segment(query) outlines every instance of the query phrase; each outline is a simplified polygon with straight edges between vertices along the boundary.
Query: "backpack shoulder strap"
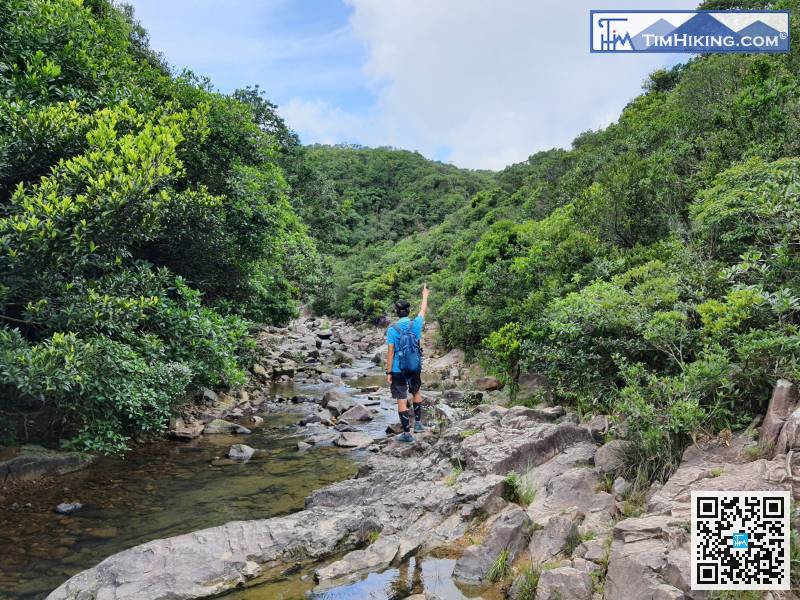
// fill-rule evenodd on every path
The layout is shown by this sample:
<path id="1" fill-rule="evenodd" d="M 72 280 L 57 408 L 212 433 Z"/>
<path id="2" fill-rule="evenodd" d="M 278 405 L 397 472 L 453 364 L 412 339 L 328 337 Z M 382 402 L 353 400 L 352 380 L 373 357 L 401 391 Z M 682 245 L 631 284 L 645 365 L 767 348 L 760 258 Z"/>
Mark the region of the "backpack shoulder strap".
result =
<path id="1" fill-rule="evenodd" d="M 391 328 L 392 328 L 399 334 L 397 335 L 401 335 L 404 333 L 403 332 L 402 328 L 399 327 L 399 323 L 396 323 L 391 326 Z"/>

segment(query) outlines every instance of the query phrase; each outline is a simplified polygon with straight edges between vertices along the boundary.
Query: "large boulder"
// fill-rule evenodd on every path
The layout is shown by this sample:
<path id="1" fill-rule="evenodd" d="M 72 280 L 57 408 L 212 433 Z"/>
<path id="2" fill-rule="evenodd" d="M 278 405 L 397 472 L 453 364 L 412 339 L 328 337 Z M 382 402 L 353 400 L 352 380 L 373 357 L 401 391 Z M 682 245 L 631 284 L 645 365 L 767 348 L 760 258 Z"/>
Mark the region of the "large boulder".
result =
<path id="1" fill-rule="evenodd" d="M 50 450 L 38 445 L 24 445 L 9 458 L 0 461 L 0 485 L 10 484 L 25 481 L 30 481 L 45 477 L 61 475 L 82 469 L 88 466 L 93 460 L 92 456 L 77 452 L 65 452 Z"/>
<path id="2" fill-rule="evenodd" d="M 460 558 L 456 562 L 453 573 L 455 579 L 466 582 L 479 582 L 485 580 L 490 569 L 502 551 L 508 551 L 508 565 L 512 563 L 519 552 L 525 547 L 532 522 L 523 509 L 516 505 L 509 505 L 500 513 L 495 518 L 483 543 L 467 547 Z"/>
<path id="3" fill-rule="evenodd" d="M 800 402 L 797 387 L 794 383 L 784 379 L 779 379 L 775 386 L 761 430 L 759 442 L 764 445 L 777 442 L 782 429 L 788 418 L 795 410 Z"/>

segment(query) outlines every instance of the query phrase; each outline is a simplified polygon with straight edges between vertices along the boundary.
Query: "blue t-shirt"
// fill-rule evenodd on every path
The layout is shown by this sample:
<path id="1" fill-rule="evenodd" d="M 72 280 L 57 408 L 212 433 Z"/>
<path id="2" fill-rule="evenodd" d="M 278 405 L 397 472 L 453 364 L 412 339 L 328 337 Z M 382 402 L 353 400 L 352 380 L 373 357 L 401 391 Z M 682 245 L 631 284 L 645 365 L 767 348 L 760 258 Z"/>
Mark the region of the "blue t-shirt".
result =
<path id="1" fill-rule="evenodd" d="M 407 317 L 400 318 L 396 323 L 401 329 L 406 330 L 411 329 L 417 340 L 420 340 L 424 324 L 424 320 L 421 314 L 412 321 Z M 387 329 L 387 344 L 396 346 L 399 336 L 394 324 Z M 393 359 L 392 372 L 400 372 L 399 358 L 396 352 Z"/>

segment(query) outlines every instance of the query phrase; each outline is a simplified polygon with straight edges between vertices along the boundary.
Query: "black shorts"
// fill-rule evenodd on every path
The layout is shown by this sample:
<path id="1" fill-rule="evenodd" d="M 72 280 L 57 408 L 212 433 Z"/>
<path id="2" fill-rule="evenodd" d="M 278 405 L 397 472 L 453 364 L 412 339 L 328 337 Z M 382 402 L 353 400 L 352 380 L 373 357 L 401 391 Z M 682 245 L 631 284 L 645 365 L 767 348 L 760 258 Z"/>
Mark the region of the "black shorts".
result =
<path id="1" fill-rule="evenodd" d="M 417 393 L 421 386 L 421 373 L 419 371 L 406 373 L 400 372 L 392 372 L 391 394 L 394 399 L 405 399 L 409 393 L 412 395 Z"/>

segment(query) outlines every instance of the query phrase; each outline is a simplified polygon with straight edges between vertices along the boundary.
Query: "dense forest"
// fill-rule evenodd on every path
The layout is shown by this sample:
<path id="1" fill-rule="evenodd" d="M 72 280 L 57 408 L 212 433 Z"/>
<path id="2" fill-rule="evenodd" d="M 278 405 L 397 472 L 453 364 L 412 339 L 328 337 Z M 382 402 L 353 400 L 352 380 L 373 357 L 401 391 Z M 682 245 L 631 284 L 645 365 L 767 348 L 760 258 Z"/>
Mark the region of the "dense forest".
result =
<path id="1" fill-rule="evenodd" d="M 650 75 L 640 94 L 607 129 L 580 134 L 568 149 L 545 150 L 498 173 L 469 171 L 428 160 L 416 153 L 386 148 L 302 146 L 258 87 L 221 95 L 209 82 L 191 73 L 175 73 L 150 47 L 130 10 L 106 0 L 0 0 L 0 383 L 4 413 L 47 414 L 49 424 L 74 447 L 107 451 L 123 449 L 133 433 L 162 429 L 171 407 L 200 386 L 227 386 L 243 381 L 252 349 L 251 332 L 259 323 L 284 323 L 306 302 L 318 312 L 367 321 L 386 314 L 396 296 L 414 297 L 427 280 L 443 346 L 460 347 L 505 379 L 514 398 L 521 373 L 546 374 L 556 398 L 587 414 L 601 410 L 628 424 L 630 476 L 663 477 L 692 434 L 745 427 L 763 410 L 776 377 L 800 377 L 800 51 L 778 55 L 707 55 Z M 765 3 L 711 0 L 701 8 L 759 8 Z M 768 8 L 791 8 L 794 39 L 799 39 L 796 2 L 778 1 Z M 3 435 L 19 436 L 19 427 L 9 425 Z"/>

